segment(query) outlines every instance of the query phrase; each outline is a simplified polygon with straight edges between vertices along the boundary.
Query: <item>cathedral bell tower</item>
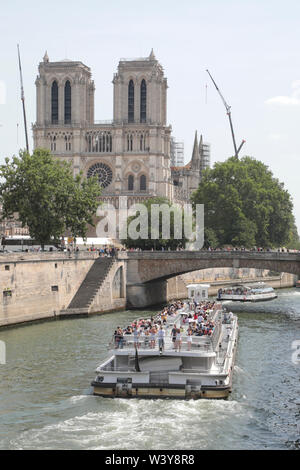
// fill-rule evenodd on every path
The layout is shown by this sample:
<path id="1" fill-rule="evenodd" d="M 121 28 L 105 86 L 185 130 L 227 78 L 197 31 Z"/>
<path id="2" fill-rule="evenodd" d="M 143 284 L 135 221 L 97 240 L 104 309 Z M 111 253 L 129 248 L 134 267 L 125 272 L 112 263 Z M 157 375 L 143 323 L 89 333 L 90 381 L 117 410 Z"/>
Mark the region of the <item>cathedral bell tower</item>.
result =
<path id="1" fill-rule="evenodd" d="M 77 126 L 91 124 L 94 122 L 94 84 L 91 78 L 91 73 L 90 68 L 86 66 L 81 62 L 66 59 L 58 62 L 50 62 L 46 51 L 43 60 L 39 65 L 39 74 L 36 80 L 37 108 L 37 116 L 36 125 L 39 127 L 58 126 L 73 125 Z"/>
<path id="2" fill-rule="evenodd" d="M 152 50 L 150 55 L 146 58 L 128 59 L 121 59 L 118 67 L 118 71 L 114 76 L 113 82 L 114 86 L 114 122 L 131 123 L 145 123 L 155 125 L 165 126 L 167 118 L 167 80 L 164 76 L 164 72 L 162 67 L 157 60 Z"/>

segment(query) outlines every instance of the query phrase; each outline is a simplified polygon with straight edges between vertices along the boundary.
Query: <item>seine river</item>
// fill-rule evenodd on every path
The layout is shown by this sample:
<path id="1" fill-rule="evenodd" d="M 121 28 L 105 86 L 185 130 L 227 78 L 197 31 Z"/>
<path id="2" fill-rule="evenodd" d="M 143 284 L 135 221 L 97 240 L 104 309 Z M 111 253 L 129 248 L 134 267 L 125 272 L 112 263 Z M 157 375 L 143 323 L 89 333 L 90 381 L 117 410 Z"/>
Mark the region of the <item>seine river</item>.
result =
<path id="1" fill-rule="evenodd" d="M 298 449 L 300 445 L 300 366 L 292 362 L 292 342 L 300 339 L 300 289 L 278 290 L 279 298 L 269 303 L 234 305 L 239 318 L 239 342 L 234 375 L 233 392 L 228 401 L 135 400 L 113 399 L 92 396 L 89 384 L 94 377 L 94 369 L 107 356 L 107 344 L 115 327 L 126 324 L 144 313 L 130 311 L 88 318 L 48 322 L 0 331 L 0 340 L 5 341 L 7 350 L 7 365 L 0 365 L 0 449 L 153 449 L 157 450 L 228 449 Z"/>

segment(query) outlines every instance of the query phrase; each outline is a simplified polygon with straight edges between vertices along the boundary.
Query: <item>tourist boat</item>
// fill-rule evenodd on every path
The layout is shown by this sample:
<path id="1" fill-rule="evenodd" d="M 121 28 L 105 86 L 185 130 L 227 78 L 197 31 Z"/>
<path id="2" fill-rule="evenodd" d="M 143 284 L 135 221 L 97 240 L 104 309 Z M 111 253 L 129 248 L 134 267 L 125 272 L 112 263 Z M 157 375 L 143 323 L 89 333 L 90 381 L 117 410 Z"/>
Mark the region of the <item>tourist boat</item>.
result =
<path id="1" fill-rule="evenodd" d="M 186 323 L 188 316 L 191 312 L 187 303 L 184 308 L 178 311 L 174 317 L 168 318 L 165 328 L 165 344 L 163 350 L 159 350 L 156 344 L 155 349 L 150 349 L 148 340 L 139 338 L 138 348 L 135 347 L 133 335 L 124 335 L 126 341 L 121 350 L 117 349 L 113 343 L 108 359 L 97 367 L 95 380 L 91 383 L 94 395 L 109 397 L 123 397 L 156 398 L 197 399 L 201 398 L 214 399 L 226 399 L 231 392 L 234 361 L 237 345 L 238 325 L 236 316 L 223 310 L 221 304 L 215 305 L 208 315 L 208 320 L 215 325 L 211 336 L 192 336 L 192 344 L 188 345 L 186 333 L 188 327 Z M 174 325 L 178 326 L 182 324 L 182 341 L 181 350 L 175 351 L 171 336 L 171 331 Z"/>
<path id="2" fill-rule="evenodd" d="M 274 290 L 271 286 L 269 286 L 262 282 L 263 283 L 258 283 L 246 285 L 236 285 L 224 288 L 218 289 L 218 300 L 227 300 L 245 302 L 252 302 L 273 300 L 273 299 L 277 298 L 276 292 Z"/>

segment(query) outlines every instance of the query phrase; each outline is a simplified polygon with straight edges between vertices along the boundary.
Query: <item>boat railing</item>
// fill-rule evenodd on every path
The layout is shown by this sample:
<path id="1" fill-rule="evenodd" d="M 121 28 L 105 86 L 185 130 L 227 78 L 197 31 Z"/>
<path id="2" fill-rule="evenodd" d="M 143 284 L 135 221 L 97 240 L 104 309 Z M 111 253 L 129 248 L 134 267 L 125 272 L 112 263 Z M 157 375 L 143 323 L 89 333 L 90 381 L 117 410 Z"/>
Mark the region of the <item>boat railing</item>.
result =
<path id="1" fill-rule="evenodd" d="M 135 351 L 136 347 L 139 350 L 159 350 L 159 342 L 157 337 L 151 340 L 151 337 L 139 337 L 137 341 L 134 339 L 133 335 L 125 335 L 122 342 L 117 342 L 113 339 L 110 344 L 111 349 L 118 350 L 130 350 Z M 177 348 L 183 351 L 191 351 L 195 352 L 206 351 L 206 352 L 212 350 L 212 336 L 202 335 L 204 336 L 192 336 L 192 342 L 189 347 L 188 336 L 182 334 L 181 341 Z M 171 350 L 175 349 L 175 345 L 169 336 L 164 341 L 164 350 Z"/>
<path id="2" fill-rule="evenodd" d="M 211 337 L 211 342 L 212 348 L 214 351 L 216 347 L 219 342 L 221 334 L 221 331 L 222 327 L 220 321 L 216 321 L 213 333 Z"/>
<path id="3" fill-rule="evenodd" d="M 100 369 L 97 370 L 97 371 L 99 374 L 100 370 L 104 372 L 134 372 L 137 370 L 133 367 L 129 366 L 119 367 L 115 367 L 112 365 L 108 366 L 105 366 Z"/>

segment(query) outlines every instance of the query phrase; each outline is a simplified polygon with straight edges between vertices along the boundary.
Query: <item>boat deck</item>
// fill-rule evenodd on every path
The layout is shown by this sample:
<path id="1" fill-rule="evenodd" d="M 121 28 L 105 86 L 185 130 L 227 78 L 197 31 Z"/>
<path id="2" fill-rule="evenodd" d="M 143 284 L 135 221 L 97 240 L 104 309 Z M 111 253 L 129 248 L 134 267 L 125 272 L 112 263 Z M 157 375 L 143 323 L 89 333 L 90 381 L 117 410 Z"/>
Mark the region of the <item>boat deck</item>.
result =
<path id="1" fill-rule="evenodd" d="M 218 310 L 211 311 L 209 315 L 208 320 L 213 322 L 216 325 L 211 336 L 207 335 L 199 336 L 193 335 L 192 340 L 191 349 L 188 348 L 187 336 L 188 324 L 181 324 L 182 315 L 191 313 L 187 311 L 181 310 L 176 316 L 170 317 L 164 329 L 165 333 L 164 343 L 164 347 L 163 351 L 164 355 L 172 354 L 187 353 L 183 355 L 191 355 L 207 353 L 213 353 L 220 336 L 221 328 L 218 319 Z M 139 355 L 156 355 L 160 354 L 158 338 L 156 334 L 154 346 L 151 345 L 151 336 L 141 335 L 138 340 L 137 347 Z M 128 335 L 126 333 L 123 338 L 123 343 L 121 347 L 116 348 L 114 340 L 110 344 L 110 349 L 117 355 L 124 355 L 131 351 L 135 352 L 136 345 L 133 334 Z M 180 326 L 182 340 L 180 350 L 175 350 L 174 342 L 172 340 L 171 332 L 174 325 Z"/>

